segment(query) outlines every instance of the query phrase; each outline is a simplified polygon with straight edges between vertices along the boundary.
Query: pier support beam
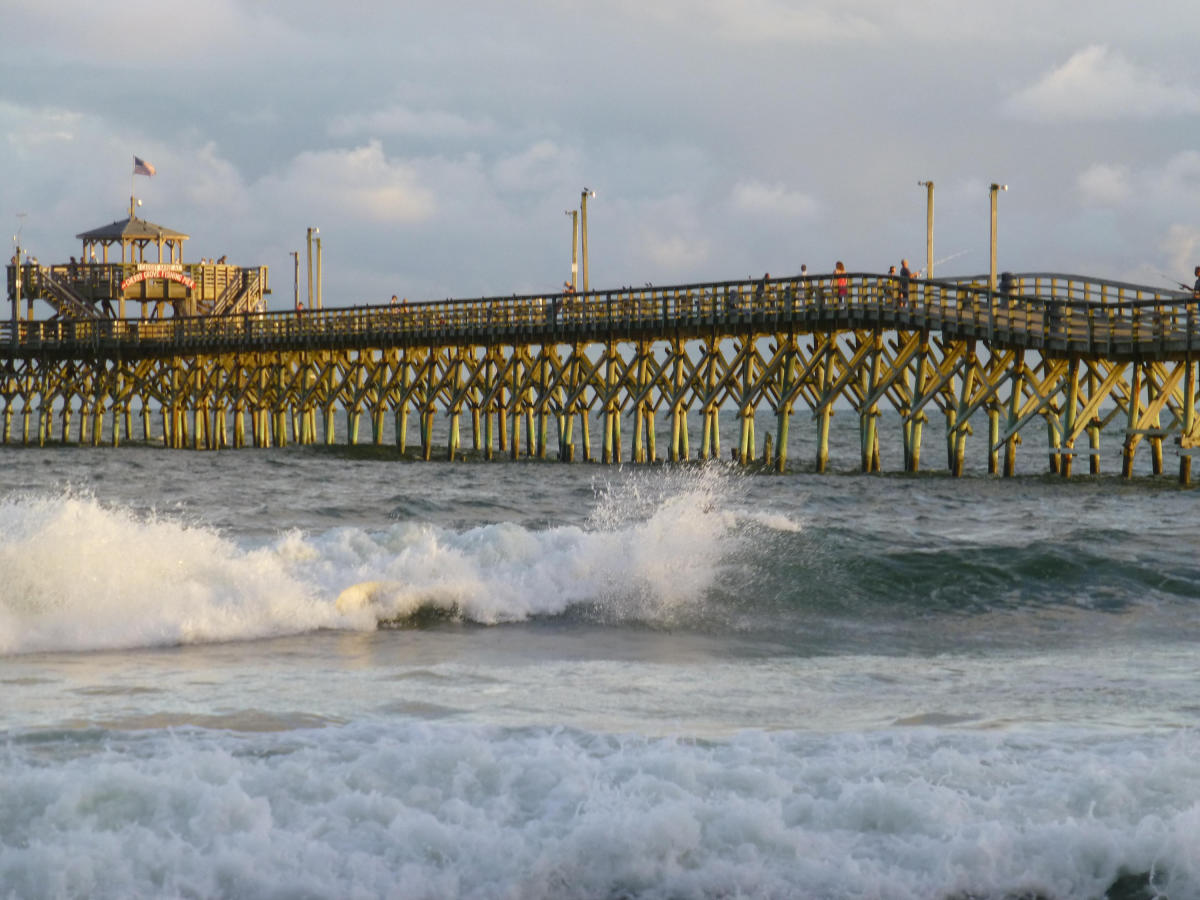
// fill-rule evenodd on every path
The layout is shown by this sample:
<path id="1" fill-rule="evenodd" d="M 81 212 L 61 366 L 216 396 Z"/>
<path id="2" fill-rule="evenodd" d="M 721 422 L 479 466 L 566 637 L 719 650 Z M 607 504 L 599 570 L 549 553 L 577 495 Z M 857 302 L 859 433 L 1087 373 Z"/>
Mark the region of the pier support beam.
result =
<path id="1" fill-rule="evenodd" d="M 1184 396 L 1181 425 L 1182 431 L 1179 441 L 1180 448 L 1179 471 L 1179 484 L 1186 486 L 1190 484 L 1192 456 L 1191 452 L 1194 448 L 1194 434 L 1196 422 L 1195 408 L 1196 394 L 1195 386 L 1196 376 L 1195 365 L 1190 353 L 1184 360 Z"/>
<path id="2" fill-rule="evenodd" d="M 1140 409 L 1142 365 L 1135 363 L 1131 368 L 1131 379 L 1128 400 L 1127 425 L 1122 454 L 1122 477 L 1126 479 L 1132 479 L 1136 446 L 1140 438 L 1138 431 L 1140 420 Z"/>
<path id="3" fill-rule="evenodd" d="M 833 413 L 832 407 L 833 397 L 831 392 L 834 370 L 834 359 L 836 351 L 836 337 L 830 336 L 827 340 L 824 348 L 821 372 L 821 387 L 817 414 L 817 452 L 815 466 L 817 473 L 823 473 L 828 469 L 830 422 Z"/>
<path id="4" fill-rule="evenodd" d="M 1079 397 L 1079 360 L 1073 357 L 1068 364 L 1066 378 L 1064 408 L 1062 418 L 1061 432 L 1066 437 L 1063 442 L 1062 451 L 1059 455 L 1061 475 L 1065 478 L 1069 478 L 1072 472 L 1074 449 L 1074 434 Z"/>

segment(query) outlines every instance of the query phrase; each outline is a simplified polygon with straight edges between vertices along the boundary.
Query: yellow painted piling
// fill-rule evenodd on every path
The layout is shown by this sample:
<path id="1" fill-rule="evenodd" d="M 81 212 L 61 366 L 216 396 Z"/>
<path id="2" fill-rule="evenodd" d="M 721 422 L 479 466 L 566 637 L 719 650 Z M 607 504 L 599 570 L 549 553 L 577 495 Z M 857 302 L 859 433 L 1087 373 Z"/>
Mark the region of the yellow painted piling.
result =
<path id="1" fill-rule="evenodd" d="M 173 448 L 269 447 L 318 442 L 317 409 L 323 418 L 324 441 L 358 443 L 362 414 L 371 416 L 373 441 L 381 443 L 387 410 L 396 416 L 396 444 L 405 450 L 408 406 L 422 424 L 422 456 L 428 456 L 437 415 L 448 416 L 447 456 L 461 457 L 464 405 L 472 412 L 472 447 L 492 457 L 496 440 L 506 455 L 546 457 L 552 419 L 562 459 L 591 459 L 590 424 L 594 416 L 602 427 L 600 458 L 609 463 L 654 461 L 660 414 L 671 462 L 690 458 L 689 411 L 698 414 L 698 457 L 720 458 L 720 411 L 738 416 L 735 457 L 785 470 L 795 436 L 816 440 L 818 471 L 830 467 L 832 415 L 844 409 L 858 420 L 861 470 L 878 472 L 890 414 L 900 417 L 904 470 L 919 471 L 924 423 L 944 420 L 948 471 L 961 474 L 966 467 L 967 437 L 986 415 L 988 443 L 977 448 L 990 473 L 1014 474 L 1016 448 L 1032 427 L 1047 429 L 1049 471 L 1074 474 L 1074 453 L 1088 452 L 1090 471 L 1098 473 L 1101 432 L 1122 438 L 1122 475 L 1131 478 L 1137 446 L 1147 440 L 1154 474 L 1165 471 L 1164 447 L 1180 447 L 1180 479 L 1190 483 L 1190 454 L 1196 441 L 1195 376 L 1190 355 L 1199 337 L 1193 299 L 1068 278 L 1039 282 L 1037 300 L 993 302 L 990 294 L 966 283 L 928 281 L 905 299 L 871 276 L 855 276 L 847 303 L 829 304 L 821 279 L 813 279 L 813 295 L 782 284 L 736 284 L 583 296 L 555 319 L 526 297 L 440 305 L 436 315 L 399 321 L 391 311 L 360 309 L 307 318 L 271 313 L 230 325 L 219 317 L 142 323 L 138 329 L 112 329 L 116 338 L 69 345 L 64 328 L 39 331 L 38 345 L 0 362 L 4 442 L 47 443 L 57 431 L 63 441 L 94 445 L 132 440 L 133 403 L 140 404 L 143 439 L 151 440 L 151 412 L 162 416 L 162 445 Z M 769 449 L 757 447 L 757 411 L 764 402 L 775 419 Z M 812 411 L 814 420 L 790 420 L 798 405 Z M 344 437 L 333 426 L 339 415 L 348 417 Z M 629 446 L 620 437 L 627 418 L 632 431 Z M 173 356 L 163 338 L 180 342 Z M 0 354 L 13 343 L 0 336 Z M 149 353 L 139 342 L 157 340 Z M 386 314 L 386 329 L 372 324 Z"/>

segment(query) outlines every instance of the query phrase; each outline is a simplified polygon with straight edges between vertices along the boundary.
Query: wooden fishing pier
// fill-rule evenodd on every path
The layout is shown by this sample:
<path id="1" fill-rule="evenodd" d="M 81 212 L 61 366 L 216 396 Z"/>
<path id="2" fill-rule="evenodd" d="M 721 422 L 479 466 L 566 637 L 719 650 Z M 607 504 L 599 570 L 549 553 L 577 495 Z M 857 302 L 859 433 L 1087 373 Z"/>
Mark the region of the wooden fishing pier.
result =
<path id="1" fill-rule="evenodd" d="M 1180 481 L 1187 484 L 1200 435 L 1196 412 L 1196 357 L 1200 347 L 1197 301 L 1187 293 L 1053 273 L 1005 276 L 1002 292 L 988 289 L 988 279 L 920 280 L 870 274 L 818 276 L 289 312 L 264 312 L 258 302 L 199 316 L 182 307 L 170 318 L 59 315 L 46 321 L 14 318 L 0 329 L 0 395 L 4 443 L 86 442 L 157 441 L 170 448 L 218 449 L 337 441 L 337 421 L 345 421 L 344 443 L 358 444 L 364 416 L 373 442 L 408 450 L 410 421 L 423 459 L 507 456 L 636 463 L 724 458 L 785 471 L 791 429 L 814 428 L 817 472 L 828 467 L 830 422 L 835 412 L 858 417 L 862 472 L 879 471 L 881 439 L 902 443 L 904 471 L 919 471 L 926 425 L 936 421 L 949 473 L 961 476 L 969 443 L 986 458 L 988 472 L 1013 476 L 1018 448 L 1044 455 L 1049 471 L 1070 477 L 1079 456 L 1098 474 L 1104 440 L 1130 478 L 1138 448 L 1147 444 L 1154 474 L 1163 474 L 1165 448 L 1178 452 Z M 721 457 L 720 416 L 736 417 L 738 444 Z M 38 266 L 22 265 L 25 290 L 47 276 Z M 899 416 L 897 433 L 880 427 L 881 412 L 890 408 Z M 435 447 L 435 422 L 440 415 L 448 426 Z M 8 267 L 9 293 L 15 298 L 15 266 Z M 811 414 L 793 423 L 798 408 Z"/>

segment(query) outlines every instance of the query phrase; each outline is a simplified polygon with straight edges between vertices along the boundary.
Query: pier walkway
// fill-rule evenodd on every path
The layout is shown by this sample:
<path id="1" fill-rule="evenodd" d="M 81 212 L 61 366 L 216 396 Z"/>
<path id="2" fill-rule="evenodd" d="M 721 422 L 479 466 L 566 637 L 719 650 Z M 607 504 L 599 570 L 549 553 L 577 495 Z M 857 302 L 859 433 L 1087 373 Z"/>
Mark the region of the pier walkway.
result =
<path id="1" fill-rule="evenodd" d="M 1005 280 L 1005 292 L 989 292 L 986 278 L 908 281 L 871 274 L 849 274 L 437 302 L 160 319 L 61 319 L 7 322 L 0 329 L 0 390 L 4 442 L 43 443 L 54 438 L 100 443 L 132 438 L 134 413 L 142 417 L 142 438 L 173 447 L 217 448 L 335 441 L 338 412 L 348 421 L 345 442 L 358 443 L 361 417 L 371 422 L 371 442 L 384 443 L 388 415 L 395 419 L 394 443 L 407 450 L 409 418 L 415 416 L 423 458 L 479 454 L 638 462 L 720 457 L 720 413 L 738 417 L 736 460 L 785 470 L 792 414 L 798 406 L 809 409 L 816 437 L 816 470 L 828 468 L 830 415 L 848 410 L 859 418 L 862 470 L 878 471 L 881 409 L 898 412 L 905 471 L 920 468 L 924 425 L 934 411 L 943 419 L 948 471 L 962 475 L 968 438 L 985 419 L 988 471 L 1012 475 L 1018 446 L 1038 429 L 1049 470 L 1070 476 L 1075 455 L 1088 456 L 1090 473 L 1100 472 L 1102 435 L 1109 435 L 1129 477 L 1138 445 L 1149 444 L 1153 473 L 1162 473 L 1164 444 L 1179 452 L 1179 478 L 1186 483 L 1200 434 L 1195 412 L 1195 354 L 1200 348 L 1200 323 L 1191 293 L 1057 274 L 1021 274 Z M 449 421 L 444 447 L 434 448 L 434 422 L 439 414 Z M 770 422 L 760 443 L 755 424 L 766 414 Z M 470 419 L 469 440 L 459 430 L 464 414 Z M 591 423 L 600 423 L 599 441 L 592 447 Z"/>

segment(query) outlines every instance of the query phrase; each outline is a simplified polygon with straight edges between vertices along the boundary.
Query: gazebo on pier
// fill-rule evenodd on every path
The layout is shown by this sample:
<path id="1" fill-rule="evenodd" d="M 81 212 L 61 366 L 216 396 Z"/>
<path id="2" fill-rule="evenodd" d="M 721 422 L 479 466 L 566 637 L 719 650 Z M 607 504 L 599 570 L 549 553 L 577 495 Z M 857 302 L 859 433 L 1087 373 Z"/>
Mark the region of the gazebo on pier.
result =
<path id="1" fill-rule="evenodd" d="M 39 264 L 36 259 L 8 267 L 8 289 L 11 302 L 26 301 L 26 320 L 33 321 L 34 300 L 42 299 L 53 308 L 52 318 L 90 319 L 126 317 L 127 302 L 141 303 L 140 319 L 255 312 L 265 309 L 265 298 L 269 291 L 267 266 L 243 267 L 226 263 L 226 258 L 186 263 L 183 251 L 188 235 L 136 216 L 138 201 L 131 195 L 128 217 L 76 235 L 82 242 L 82 258 L 59 264 Z"/>
<path id="2" fill-rule="evenodd" d="M 76 235 L 83 243 L 83 252 L 80 262 L 109 264 L 110 248 L 120 247 L 120 263 L 145 263 L 146 248 L 157 245 L 157 263 L 183 263 L 183 242 L 188 239 L 188 235 L 136 217 L 135 213 L 138 202 L 131 196 L 128 218 Z M 97 258 L 97 248 L 101 254 Z"/>

